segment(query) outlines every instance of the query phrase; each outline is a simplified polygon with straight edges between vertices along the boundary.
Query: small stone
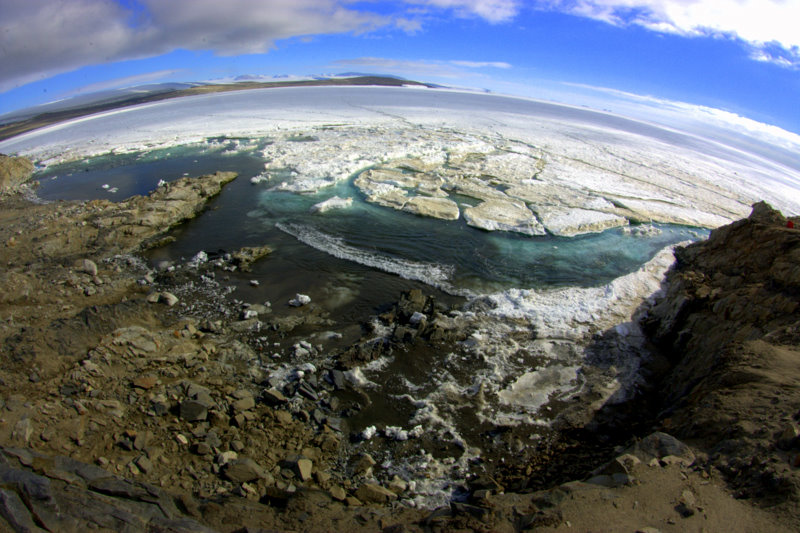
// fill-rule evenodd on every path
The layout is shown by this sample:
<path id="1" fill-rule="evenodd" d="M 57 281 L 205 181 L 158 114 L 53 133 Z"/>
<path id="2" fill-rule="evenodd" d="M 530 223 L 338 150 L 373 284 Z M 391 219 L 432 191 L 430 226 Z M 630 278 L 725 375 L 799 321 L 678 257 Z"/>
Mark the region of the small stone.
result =
<path id="1" fill-rule="evenodd" d="M 28 417 L 24 417 L 17 422 L 14 427 L 12 435 L 12 438 L 27 444 L 30 440 L 33 433 L 33 427 L 31 422 Z"/>
<path id="2" fill-rule="evenodd" d="M 288 402 L 288 400 L 281 392 L 274 388 L 270 388 L 263 391 L 262 396 L 261 396 L 265 403 L 272 405 L 276 405 L 283 404 Z"/>
<path id="3" fill-rule="evenodd" d="M 369 454 L 364 453 L 357 461 L 354 466 L 354 470 L 356 474 L 360 474 L 366 476 L 368 476 L 376 462 Z"/>
<path id="4" fill-rule="evenodd" d="M 150 375 L 140 376 L 136 378 L 132 381 L 132 385 L 137 388 L 147 390 L 151 389 L 157 385 L 159 381 L 157 377 Z"/>
<path id="5" fill-rule="evenodd" d="M 254 280 L 249 280 L 249 284 L 254 287 L 256 287 L 260 285 L 260 282 L 257 280 L 252 279 Z"/>
<path id="6" fill-rule="evenodd" d="M 81 266 L 82 271 L 89 275 L 93 277 L 97 276 L 98 270 L 96 263 L 89 259 L 83 259 Z"/>
<path id="7" fill-rule="evenodd" d="M 236 412 L 246 411 L 252 409 L 255 405 L 255 401 L 252 396 L 249 396 L 235 401 L 232 405 L 233 410 Z"/>
<path id="8" fill-rule="evenodd" d="M 154 292 L 147 295 L 146 300 L 149 303 L 158 303 L 160 299 L 160 293 L 156 292 Z"/>
<path id="9" fill-rule="evenodd" d="M 379 485 L 371 483 L 363 483 L 356 492 L 356 497 L 363 502 L 376 503 L 386 503 L 397 499 L 397 494 Z"/>
<path id="10" fill-rule="evenodd" d="M 235 451 L 236 452 L 240 452 L 245 449 L 245 445 L 239 440 L 232 440 L 230 444 L 231 449 Z"/>
<path id="11" fill-rule="evenodd" d="M 341 486 L 335 485 L 329 489 L 329 493 L 332 498 L 338 501 L 343 501 L 346 499 L 347 495 L 343 488 Z"/>
<path id="12" fill-rule="evenodd" d="M 406 491 L 408 486 L 407 482 L 398 476 L 396 474 L 389 483 L 387 488 L 396 494 L 400 495 Z"/>
<path id="13" fill-rule="evenodd" d="M 208 443 L 204 442 L 199 442 L 194 448 L 194 452 L 198 455 L 208 455 L 212 453 L 212 448 Z"/>
<path id="14" fill-rule="evenodd" d="M 217 455 L 216 460 L 217 464 L 221 466 L 226 464 L 237 459 L 238 459 L 238 455 L 236 451 L 226 451 Z"/>
<path id="15" fill-rule="evenodd" d="M 133 445 L 134 449 L 141 451 L 147 446 L 148 435 L 147 432 L 141 432 L 136 434 L 133 438 Z"/>
<path id="16" fill-rule="evenodd" d="M 346 381 L 344 373 L 340 370 L 334 369 L 329 371 L 329 378 L 331 382 L 338 391 L 344 389 L 346 385 Z"/>
<path id="17" fill-rule="evenodd" d="M 160 293 L 159 301 L 171 307 L 177 304 L 179 300 L 175 295 L 169 292 L 165 291 Z"/>
<path id="18" fill-rule="evenodd" d="M 187 445 L 190 443 L 189 442 L 188 438 L 184 435 L 180 433 L 176 435 L 176 439 L 178 443 L 183 445 Z"/>
<path id="19" fill-rule="evenodd" d="M 274 414 L 277 422 L 281 425 L 289 425 L 292 421 L 292 416 L 289 412 L 282 410 L 277 410 Z"/>
<path id="20" fill-rule="evenodd" d="M 190 421 L 199 421 L 206 420 L 208 412 L 208 406 L 206 402 L 195 400 L 184 400 L 180 405 L 180 415 L 182 419 Z"/>
<path id="21" fill-rule="evenodd" d="M 690 466 L 693 462 L 693 460 L 689 460 L 688 458 L 671 455 L 667 455 L 660 459 L 662 465 L 666 466 L 671 465 Z"/>
<path id="22" fill-rule="evenodd" d="M 136 459 L 135 463 L 138 469 L 145 473 L 145 474 L 153 470 L 153 464 L 146 456 L 142 455 Z"/>
<path id="23" fill-rule="evenodd" d="M 247 458 L 237 459 L 226 464 L 223 470 L 223 474 L 227 479 L 236 483 L 240 483 L 247 482 L 266 477 L 266 473 L 254 460 Z"/>
<path id="24" fill-rule="evenodd" d="M 302 481 L 307 481 L 311 478 L 312 474 L 313 464 L 311 460 L 306 458 L 299 458 L 296 463 L 296 470 L 299 476 Z"/>

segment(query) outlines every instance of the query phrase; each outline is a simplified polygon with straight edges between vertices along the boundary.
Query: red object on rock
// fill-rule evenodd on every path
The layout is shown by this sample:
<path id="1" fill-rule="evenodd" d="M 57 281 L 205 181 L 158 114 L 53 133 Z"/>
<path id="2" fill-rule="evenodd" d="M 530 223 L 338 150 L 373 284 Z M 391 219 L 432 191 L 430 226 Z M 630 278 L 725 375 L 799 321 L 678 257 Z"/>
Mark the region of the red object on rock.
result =
<path id="1" fill-rule="evenodd" d="M 794 228 L 794 222 L 792 220 L 788 220 L 786 227 L 789 228 Z"/>

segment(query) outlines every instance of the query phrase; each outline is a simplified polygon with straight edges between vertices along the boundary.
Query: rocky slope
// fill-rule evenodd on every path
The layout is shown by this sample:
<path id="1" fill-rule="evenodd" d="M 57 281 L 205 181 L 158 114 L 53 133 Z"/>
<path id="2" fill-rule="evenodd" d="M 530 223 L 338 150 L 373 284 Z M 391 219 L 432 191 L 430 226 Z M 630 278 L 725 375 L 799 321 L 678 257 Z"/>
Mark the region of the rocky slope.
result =
<path id="1" fill-rule="evenodd" d="M 204 290 L 203 270 L 150 271 L 135 253 L 162 240 L 167 229 L 200 213 L 233 175 L 218 174 L 164 184 L 149 196 L 118 202 L 31 204 L 18 190 L 0 196 L 0 240 L 3 268 L 0 274 L 0 341 L 3 370 L 0 390 L 0 530 L 216 531 L 259 530 L 301 531 L 358 530 L 410 531 L 629 530 L 728 530 L 731 522 L 748 531 L 789 531 L 798 528 L 796 480 L 798 391 L 795 366 L 796 304 L 800 235 L 767 206 L 758 206 L 750 218 L 714 232 L 709 240 L 680 251 L 663 299 L 644 315 L 655 345 L 667 355 L 649 368 L 657 402 L 637 401 L 617 417 L 614 431 L 601 421 L 576 429 L 584 436 L 563 438 L 561 452 L 471 479 L 462 500 L 440 509 L 419 509 L 398 503 L 408 488 L 403 478 L 378 485 L 372 473 L 379 468 L 369 456 L 350 457 L 333 389 L 343 386 L 341 373 L 318 370 L 285 387 L 260 370 L 261 353 L 249 333 L 255 314 L 273 329 L 324 328 L 327 319 L 306 304 L 277 317 L 266 309 L 246 308 L 241 316 L 222 313 L 214 292 Z M 425 296 L 411 292 L 384 318 L 394 324 L 394 338 L 431 340 L 443 335 Z M 341 352 L 340 364 L 354 365 L 373 356 L 371 346 L 357 343 Z M 268 249 L 248 249 L 217 260 L 224 269 L 262 257 Z M 638 411 L 634 433 L 618 431 Z M 588 453 L 580 448 L 590 442 L 610 443 Z M 552 472 L 561 468 L 582 478 L 574 481 Z M 319 348 L 309 342 L 295 347 L 312 353 Z M 748 501 L 732 500 L 729 486 Z M 751 503 L 774 505 L 766 512 Z"/>
<path id="2" fill-rule="evenodd" d="M 0 191 L 5 191 L 10 190 L 26 182 L 31 176 L 34 170 L 34 166 L 29 159 L 21 157 L 11 157 L 0 153 Z"/>
<path id="3" fill-rule="evenodd" d="M 667 277 L 667 291 L 663 300 L 651 310 L 645 324 L 655 344 L 669 359 L 670 367 L 660 386 L 663 401 L 663 427 L 710 453 L 710 463 L 727 475 L 741 496 L 756 496 L 772 503 L 797 501 L 800 491 L 800 442 L 798 428 L 800 416 L 800 273 L 800 231 L 792 227 L 797 220 L 791 222 L 763 202 L 755 205 L 750 217 L 713 231 L 708 240 L 679 250 L 676 264 Z"/>

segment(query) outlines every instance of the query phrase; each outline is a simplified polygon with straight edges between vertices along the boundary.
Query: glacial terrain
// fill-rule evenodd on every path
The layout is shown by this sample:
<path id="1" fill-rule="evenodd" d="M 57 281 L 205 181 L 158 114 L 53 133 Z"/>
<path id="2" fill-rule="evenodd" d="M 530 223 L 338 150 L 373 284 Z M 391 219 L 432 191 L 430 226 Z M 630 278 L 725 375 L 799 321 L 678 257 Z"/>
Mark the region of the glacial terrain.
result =
<path id="1" fill-rule="evenodd" d="M 453 499 L 476 472 L 493 472 L 512 459 L 532 458 L 557 445 L 557 432 L 586 425 L 600 409 L 628 401 L 644 390 L 652 356 L 638 321 L 648 304 L 662 295 L 664 275 L 674 262 L 673 247 L 704 239 L 710 230 L 748 215 L 754 202 L 764 199 L 788 214 L 800 213 L 800 171 L 706 138 L 584 109 L 490 95 L 416 88 L 323 88 L 272 89 L 197 96 L 120 109 L 55 125 L 0 142 L 0 152 L 27 156 L 37 163 L 35 201 L 80 200 L 112 214 L 86 219 L 99 235 L 132 235 L 136 224 L 121 227 L 109 200 L 126 209 L 133 194 L 180 199 L 185 177 L 227 170 L 238 174 L 210 204 L 211 209 L 137 256 L 141 285 L 154 305 L 166 302 L 174 319 L 193 317 L 206 333 L 235 331 L 255 354 L 248 359 L 252 379 L 268 390 L 269 398 L 299 419 L 345 434 L 344 460 L 367 479 L 385 485 L 402 480 L 401 501 L 412 508 L 433 508 Z M 99 365 L 115 341 L 86 360 Z M 141 332 L 124 331 L 126 342 L 138 343 Z M 244 268 L 236 253 L 257 255 Z"/>

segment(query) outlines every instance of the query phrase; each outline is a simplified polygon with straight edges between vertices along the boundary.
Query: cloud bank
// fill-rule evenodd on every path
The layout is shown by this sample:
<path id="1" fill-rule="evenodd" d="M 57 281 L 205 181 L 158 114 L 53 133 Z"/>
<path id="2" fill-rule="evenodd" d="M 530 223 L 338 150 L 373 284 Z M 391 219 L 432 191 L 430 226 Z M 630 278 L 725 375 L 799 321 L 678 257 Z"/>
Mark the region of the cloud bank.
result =
<path id="1" fill-rule="evenodd" d="M 747 44 L 752 59 L 800 69 L 800 33 L 796 26 L 800 16 L 800 2 L 793 0 L 398 0 L 386 3 L 360 2 L 349 0 L 130 0 L 123 2 L 108 0 L 0 0 L 0 92 L 84 66 L 157 56 L 179 49 L 212 51 L 219 55 L 266 53 L 280 40 L 294 37 L 351 33 L 356 35 L 381 29 L 417 34 L 431 17 L 473 18 L 495 24 L 508 23 L 543 10 L 554 11 L 597 20 L 619 26 L 637 25 L 653 31 L 690 36 L 708 36 L 733 38 Z M 505 68 L 497 63 L 486 67 Z"/>
<path id="2" fill-rule="evenodd" d="M 156 56 L 178 49 L 211 50 L 221 55 L 231 55 L 268 52 L 277 40 L 306 35 L 366 32 L 391 23 L 388 17 L 346 8 L 347 2 L 336 0 L 266 0 L 255 2 L 248 0 L 141 0 L 127 3 L 133 7 L 128 8 L 109 0 L 25 0 L 0 2 L 0 91 L 88 65 Z"/>
<path id="3" fill-rule="evenodd" d="M 537 0 L 536 8 L 557 11 L 594 19 L 618 26 L 637 25 L 653 31 L 688 36 L 724 37 L 742 40 L 751 50 L 751 59 L 770 62 L 785 67 L 800 68 L 800 31 L 797 26 L 800 19 L 800 3 L 795 0 Z"/>

